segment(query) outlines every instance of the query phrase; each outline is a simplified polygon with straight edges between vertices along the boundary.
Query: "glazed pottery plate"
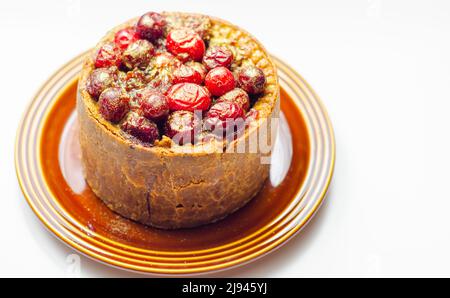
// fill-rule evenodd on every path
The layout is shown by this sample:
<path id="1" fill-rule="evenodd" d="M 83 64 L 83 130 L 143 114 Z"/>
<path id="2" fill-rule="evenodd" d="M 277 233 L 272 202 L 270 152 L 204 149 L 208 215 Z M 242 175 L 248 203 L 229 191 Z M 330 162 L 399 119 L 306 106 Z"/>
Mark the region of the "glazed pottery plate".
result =
<path id="1" fill-rule="evenodd" d="M 80 151 L 78 142 L 75 104 L 78 74 L 83 64 L 83 54 L 69 62 L 52 76 L 37 93 L 26 111 L 18 129 L 15 156 L 17 174 L 24 196 L 35 213 L 50 231 L 67 244 L 80 252 L 101 262 L 132 271 L 160 274 L 180 275 L 216 271 L 247 263 L 270 252 L 279 247 L 304 227 L 320 207 L 330 183 L 334 166 L 335 150 L 333 131 L 325 109 L 317 96 L 303 78 L 282 61 L 274 57 L 279 73 L 281 92 L 281 116 L 278 136 L 272 158 L 270 177 L 260 193 L 243 208 L 219 222 L 197 228 L 168 231 L 147 227 L 124 218 L 109 210 L 92 192 L 83 179 Z"/>

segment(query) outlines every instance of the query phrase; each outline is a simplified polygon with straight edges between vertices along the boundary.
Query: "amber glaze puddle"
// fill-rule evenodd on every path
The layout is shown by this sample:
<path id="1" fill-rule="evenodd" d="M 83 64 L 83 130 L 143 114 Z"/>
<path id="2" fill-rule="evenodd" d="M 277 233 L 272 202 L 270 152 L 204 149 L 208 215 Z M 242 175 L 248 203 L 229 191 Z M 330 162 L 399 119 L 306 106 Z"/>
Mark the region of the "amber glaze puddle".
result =
<path id="1" fill-rule="evenodd" d="M 279 215 L 294 198 L 306 175 L 310 152 L 307 129 L 300 111 L 294 102 L 285 91 L 281 89 L 281 107 L 289 125 L 292 139 L 292 160 L 286 176 L 278 186 L 274 187 L 268 180 L 261 192 L 243 208 L 223 220 L 216 223 L 196 228 L 167 231 L 149 227 L 126 219 L 109 210 L 92 192 L 87 185 L 78 193 L 74 192 L 67 182 L 62 172 L 59 156 L 60 141 L 69 142 L 68 147 L 73 149 L 68 158 L 70 164 L 80 164 L 80 156 L 77 144 L 76 133 L 71 137 L 62 139 L 64 128 L 75 108 L 76 102 L 76 91 L 78 82 L 74 79 L 59 96 L 46 118 L 41 143 L 41 159 L 47 184 L 65 210 L 81 224 L 98 234 L 120 243 L 146 249 L 170 251 L 188 251 L 212 248 L 241 239 L 263 228 Z M 74 165 L 72 174 L 76 177 L 81 177 L 80 167 Z"/>

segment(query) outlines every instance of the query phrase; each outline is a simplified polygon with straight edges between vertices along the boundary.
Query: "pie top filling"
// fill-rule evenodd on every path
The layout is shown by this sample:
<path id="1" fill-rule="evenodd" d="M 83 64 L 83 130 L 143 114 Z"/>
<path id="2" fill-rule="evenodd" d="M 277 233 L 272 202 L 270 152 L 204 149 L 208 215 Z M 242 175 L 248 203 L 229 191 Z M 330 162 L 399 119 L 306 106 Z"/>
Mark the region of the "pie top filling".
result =
<path id="1" fill-rule="evenodd" d="M 172 142 L 178 145 L 195 144 L 213 139 L 234 136 L 261 117 L 268 117 L 271 113 L 276 95 L 276 75 L 269 58 L 259 44 L 245 32 L 225 23 L 217 22 L 207 16 L 176 13 L 161 13 L 150 12 L 143 15 L 135 22 L 129 23 L 100 43 L 92 59 L 92 68 L 86 80 L 85 89 L 97 106 L 98 114 L 118 130 L 120 134 L 145 146 L 165 146 Z"/>

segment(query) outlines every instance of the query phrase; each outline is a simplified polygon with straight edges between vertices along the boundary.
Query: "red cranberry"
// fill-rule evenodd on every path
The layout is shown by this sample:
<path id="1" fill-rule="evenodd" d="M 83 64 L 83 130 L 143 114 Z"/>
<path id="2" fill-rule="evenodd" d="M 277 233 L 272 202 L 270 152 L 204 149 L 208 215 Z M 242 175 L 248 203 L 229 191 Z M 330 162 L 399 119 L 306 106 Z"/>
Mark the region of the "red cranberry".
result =
<path id="1" fill-rule="evenodd" d="M 97 100 L 101 93 L 106 89 L 112 86 L 117 78 L 116 72 L 110 69 L 103 68 L 99 68 L 92 71 L 87 80 L 86 85 L 86 89 L 89 94 L 96 100 Z"/>
<path id="2" fill-rule="evenodd" d="M 264 74 L 262 70 L 256 67 L 252 66 L 248 66 L 239 70 L 237 77 L 238 83 L 241 88 L 250 94 L 258 94 L 263 92 L 265 87 L 266 79 Z"/>
<path id="3" fill-rule="evenodd" d="M 204 57 L 203 58 L 203 64 L 210 70 L 214 68 L 222 66 L 223 67 L 229 68 L 230 67 L 233 60 L 233 53 L 227 47 L 221 46 L 213 46 L 215 47 L 210 47 L 206 52 Z"/>
<path id="4" fill-rule="evenodd" d="M 103 117 L 107 120 L 111 122 L 116 123 L 120 121 L 125 115 L 129 111 L 129 107 L 128 102 L 129 98 L 125 91 L 120 88 L 114 87 L 116 88 L 109 88 L 102 92 L 99 98 L 99 106 L 100 106 L 99 110 Z"/>
<path id="5" fill-rule="evenodd" d="M 124 65 L 129 69 L 138 68 L 145 69 L 150 62 L 151 58 L 154 53 L 154 46 L 150 42 L 146 40 L 140 39 L 130 44 L 126 50 L 124 51 L 122 60 Z"/>
<path id="6" fill-rule="evenodd" d="M 201 61 L 205 52 L 205 45 L 199 34 L 192 30 L 186 29 L 178 29 L 170 32 L 167 37 L 166 46 L 169 52 L 173 54 L 183 61 L 192 60 L 197 61 Z"/>
<path id="7" fill-rule="evenodd" d="M 138 40 L 138 36 L 136 32 L 133 28 L 124 28 L 126 29 L 119 30 L 115 35 L 115 39 L 114 39 L 116 44 L 120 49 L 124 50 L 132 43 Z"/>
<path id="8" fill-rule="evenodd" d="M 207 118 L 217 118 L 221 120 L 233 119 L 234 120 L 239 118 L 243 118 L 245 116 L 245 112 L 243 110 L 238 104 L 230 102 L 221 102 L 213 105 L 207 113 Z"/>
<path id="9" fill-rule="evenodd" d="M 205 84 L 208 89 L 212 95 L 217 96 L 221 96 L 235 88 L 235 80 L 233 75 L 230 70 L 224 67 L 219 67 L 210 71 L 207 75 L 205 79 Z"/>
<path id="10" fill-rule="evenodd" d="M 110 43 L 105 43 L 97 52 L 95 59 L 95 67 L 98 68 L 108 67 L 115 66 L 119 66 L 121 62 L 121 60 L 120 53 L 121 55 L 120 49 L 114 44 L 116 43 L 108 42 Z"/>
<path id="11" fill-rule="evenodd" d="M 174 84 L 183 83 L 189 83 L 202 84 L 203 80 L 201 74 L 193 68 L 185 65 L 182 65 L 174 71 L 173 76 L 173 82 Z"/>
<path id="12" fill-rule="evenodd" d="M 169 107 L 166 96 L 157 91 L 149 89 L 144 89 L 141 91 L 136 93 L 136 97 L 137 96 L 140 103 L 140 107 L 144 116 L 151 120 L 157 121 L 162 119 L 166 117 L 169 113 Z"/>
<path id="13" fill-rule="evenodd" d="M 181 145 L 189 143 L 193 143 L 195 130 L 199 127 L 199 122 L 193 112 L 187 111 L 176 111 L 171 113 L 166 123 L 165 130 L 165 134 L 169 137 L 173 139 L 175 143 Z"/>
<path id="14" fill-rule="evenodd" d="M 238 104 L 244 111 L 248 110 L 250 106 L 250 100 L 248 94 L 243 90 L 239 88 L 236 88 L 232 90 L 221 96 L 217 101 L 218 102 L 230 102 Z"/>
<path id="15" fill-rule="evenodd" d="M 211 101 L 210 95 L 207 89 L 199 85 L 191 83 L 183 83 L 174 85 L 170 88 L 167 95 L 169 104 L 170 110 L 174 111 L 178 110 L 195 111 L 200 110 L 205 111 L 210 107 Z"/>
<path id="16" fill-rule="evenodd" d="M 190 61 L 191 62 L 187 62 L 186 65 L 192 68 L 197 72 L 199 73 L 202 79 L 201 80 L 202 84 L 206 76 L 208 71 L 204 65 L 198 62 Z"/>
<path id="17" fill-rule="evenodd" d="M 157 126 L 155 123 L 148 119 L 135 113 L 130 113 L 124 122 L 121 126 L 122 130 L 126 132 L 144 142 L 148 143 L 152 143 L 159 138 L 159 131 Z"/>
<path id="18" fill-rule="evenodd" d="M 159 38 L 163 35 L 164 29 L 166 22 L 164 17 L 158 13 L 154 12 L 148 12 L 140 17 L 136 25 L 136 31 L 140 37 L 152 41 L 154 41 Z"/>
<path id="19" fill-rule="evenodd" d="M 213 105 L 206 115 L 205 125 L 207 129 L 212 130 L 219 128 L 228 128 L 236 123 L 238 125 L 237 121 L 242 120 L 242 125 L 244 122 L 245 112 L 238 104 L 230 102 L 220 102 Z"/>

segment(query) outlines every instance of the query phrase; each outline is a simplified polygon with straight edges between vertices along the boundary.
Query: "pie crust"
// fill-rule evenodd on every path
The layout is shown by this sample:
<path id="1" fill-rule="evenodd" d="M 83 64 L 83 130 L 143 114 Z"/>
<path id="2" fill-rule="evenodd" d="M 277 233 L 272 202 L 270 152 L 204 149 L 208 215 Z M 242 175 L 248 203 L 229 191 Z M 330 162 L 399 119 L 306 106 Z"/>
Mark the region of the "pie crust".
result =
<path id="1" fill-rule="evenodd" d="M 86 80 L 94 68 L 94 54 L 101 45 L 114 39 L 114 35 L 118 30 L 134 25 L 138 19 L 131 20 L 109 31 L 86 59 L 79 80 L 77 102 L 77 109 L 80 132 L 80 140 L 85 178 L 93 191 L 109 208 L 125 217 L 143 224 L 166 229 L 185 228 L 198 226 L 219 220 L 242 207 L 258 193 L 269 175 L 269 161 L 277 127 L 276 122 L 271 119 L 278 119 L 280 109 L 278 80 L 275 66 L 265 48 L 250 34 L 234 25 L 210 16 L 209 45 L 232 45 L 235 50 L 235 60 L 232 68 L 247 64 L 252 64 L 263 70 L 266 77 L 265 91 L 252 106 L 258 113 L 258 118 L 250 122 L 242 136 L 230 141 L 213 141 L 195 145 L 177 145 L 170 139 L 164 136 L 152 146 L 145 145 L 126 135 L 118 126 L 104 119 L 99 113 L 98 105 L 86 90 Z M 207 17 L 202 15 L 168 12 L 163 13 L 171 27 L 184 18 Z M 255 144 L 255 142 L 267 145 L 248 148 L 250 143 Z"/>

